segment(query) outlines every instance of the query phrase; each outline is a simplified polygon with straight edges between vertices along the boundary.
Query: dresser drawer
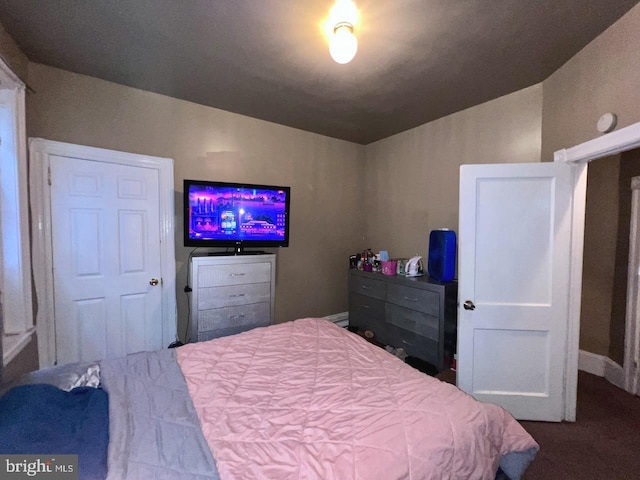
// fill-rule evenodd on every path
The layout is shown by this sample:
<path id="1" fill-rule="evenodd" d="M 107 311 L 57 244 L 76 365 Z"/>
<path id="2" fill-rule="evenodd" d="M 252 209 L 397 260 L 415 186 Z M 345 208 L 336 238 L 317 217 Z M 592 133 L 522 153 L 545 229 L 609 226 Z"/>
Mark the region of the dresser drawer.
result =
<path id="1" fill-rule="evenodd" d="M 197 284 L 199 288 L 245 284 L 250 283 L 271 282 L 271 263 L 264 263 L 245 263 L 231 264 L 201 265 L 198 269 L 198 273 Z"/>
<path id="2" fill-rule="evenodd" d="M 235 326 L 222 328 L 215 330 L 198 332 L 197 336 L 197 340 L 199 342 L 236 334 L 253 329 L 260 325 L 237 325 Z"/>
<path id="3" fill-rule="evenodd" d="M 270 324 L 270 303 L 259 303 L 255 304 L 217 308 L 206 310 L 198 311 L 198 332 L 217 330 L 224 328 L 229 328 L 245 326 L 252 328 L 258 326 L 265 326 Z"/>
<path id="4" fill-rule="evenodd" d="M 350 291 L 352 292 L 361 294 L 370 297 L 385 300 L 387 292 L 387 284 L 382 281 L 369 278 L 360 277 L 353 275 L 350 278 Z"/>
<path id="5" fill-rule="evenodd" d="M 439 343 L 411 332 L 394 328 L 393 329 L 392 335 L 393 339 L 393 346 L 397 348 L 402 347 L 407 354 L 421 359 L 437 367 L 440 365 L 439 358 Z"/>
<path id="6" fill-rule="evenodd" d="M 412 332 L 424 337 L 437 341 L 439 340 L 439 318 L 435 317 L 413 310 L 387 303 L 386 306 L 386 321 L 397 327 L 401 328 L 407 331 Z"/>
<path id="7" fill-rule="evenodd" d="M 353 292 L 349 293 L 349 311 L 359 313 L 368 318 L 384 321 L 385 317 L 385 302 L 381 300 L 369 297 Z"/>
<path id="8" fill-rule="evenodd" d="M 351 292 L 349 296 L 349 325 L 357 327 L 361 331 L 370 331 L 374 333 L 374 339 L 380 342 L 386 343 L 389 337 L 388 332 L 388 326 L 385 321 L 384 314 L 384 301 L 372 298 L 366 296 Z"/>
<path id="9" fill-rule="evenodd" d="M 360 312 L 354 312 L 349 318 L 349 325 L 357 327 L 362 332 L 371 331 L 374 335 L 374 340 L 383 344 L 390 344 L 390 340 L 389 325 L 383 320 L 367 317 Z"/>
<path id="10" fill-rule="evenodd" d="M 440 314 L 440 296 L 438 293 L 417 288 L 413 288 L 395 284 L 388 284 L 387 302 L 415 310 L 438 317 Z"/>
<path id="11" fill-rule="evenodd" d="M 198 297 L 197 310 L 206 310 L 216 308 L 266 302 L 270 302 L 271 298 L 271 287 L 270 283 L 254 283 L 256 284 L 235 285 L 204 288 L 199 288 L 197 292 Z"/>

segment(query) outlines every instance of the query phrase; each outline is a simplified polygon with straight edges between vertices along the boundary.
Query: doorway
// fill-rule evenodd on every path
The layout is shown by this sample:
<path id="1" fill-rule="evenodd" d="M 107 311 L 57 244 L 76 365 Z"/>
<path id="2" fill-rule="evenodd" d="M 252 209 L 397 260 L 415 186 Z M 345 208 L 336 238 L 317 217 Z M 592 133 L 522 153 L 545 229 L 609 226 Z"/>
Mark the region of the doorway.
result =
<path id="1" fill-rule="evenodd" d="M 135 351 L 157 349 L 167 346 L 176 339 L 175 276 L 173 194 L 173 163 L 171 159 L 144 156 L 39 139 L 31 139 L 31 201 L 33 216 L 33 249 L 35 289 L 41 301 L 37 316 L 39 358 L 40 368 L 75 361 L 89 361 L 127 354 Z"/>
<path id="2" fill-rule="evenodd" d="M 605 378 L 615 385 L 632 393 L 632 386 L 628 379 L 636 376 L 633 357 L 637 354 L 637 342 L 632 342 L 635 335 L 637 319 L 636 307 L 638 282 L 633 273 L 639 268 L 637 244 L 634 252 L 632 203 L 632 178 L 640 175 L 640 148 L 613 156 L 594 160 L 589 166 L 585 221 L 585 234 L 580 339 L 580 369 Z M 634 195 L 638 204 L 639 192 Z M 640 186 L 640 177 L 635 183 Z"/>
<path id="3" fill-rule="evenodd" d="M 620 181 L 621 187 L 621 202 L 620 221 L 625 223 L 620 225 L 629 227 L 626 231 L 620 232 L 618 243 L 620 248 L 620 259 L 616 263 L 616 279 L 620 289 L 626 293 L 624 317 L 624 324 L 619 319 L 620 313 L 614 317 L 612 312 L 612 322 L 611 326 L 612 344 L 611 353 L 623 358 L 623 387 L 626 391 L 635 395 L 640 395 L 640 371 L 639 367 L 640 353 L 640 308 L 639 301 L 640 279 L 640 149 L 622 153 Z"/>

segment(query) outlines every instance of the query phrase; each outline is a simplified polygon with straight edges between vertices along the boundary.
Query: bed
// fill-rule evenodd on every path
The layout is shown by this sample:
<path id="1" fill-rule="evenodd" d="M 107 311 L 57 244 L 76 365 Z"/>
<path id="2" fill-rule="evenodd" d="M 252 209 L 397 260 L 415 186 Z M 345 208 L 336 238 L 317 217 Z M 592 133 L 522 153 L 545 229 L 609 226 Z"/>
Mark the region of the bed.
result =
<path id="1" fill-rule="evenodd" d="M 540 446 L 505 410 L 493 405 L 480 403 L 449 384 L 421 373 L 379 347 L 325 320 L 309 318 L 256 329 L 236 335 L 161 351 L 140 353 L 99 363 L 101 388 L 108 397 L 108 447 L 102 454 L 107 468 L 96 472 L 80 469 L 81 478 L 234 479 L 469 479 L 520 478 Z M 8 417 L 17 422 L 16 416 L 6 411 L 6 397 L 25 387 L 15 387 L 0 399 L 0 453 L 5 453 L 12 444 L 3 433 Z"/>

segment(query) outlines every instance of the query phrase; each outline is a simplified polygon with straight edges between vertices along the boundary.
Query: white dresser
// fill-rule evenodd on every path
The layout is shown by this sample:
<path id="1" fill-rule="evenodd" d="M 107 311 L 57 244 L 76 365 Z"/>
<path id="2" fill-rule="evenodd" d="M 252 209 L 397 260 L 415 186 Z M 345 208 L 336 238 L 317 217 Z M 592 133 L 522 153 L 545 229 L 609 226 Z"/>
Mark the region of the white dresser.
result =
<path id="1" fill-rule="evenodd" d="M 202 341 L 237 333 L 257 327 L 270 325 L 274 322 L 275 310 L 275 254 L 258 255 L 192 256 L 190 267 L 190 275 L 192 286 L 190 322 L 191 330 L 191 342 Z"/>

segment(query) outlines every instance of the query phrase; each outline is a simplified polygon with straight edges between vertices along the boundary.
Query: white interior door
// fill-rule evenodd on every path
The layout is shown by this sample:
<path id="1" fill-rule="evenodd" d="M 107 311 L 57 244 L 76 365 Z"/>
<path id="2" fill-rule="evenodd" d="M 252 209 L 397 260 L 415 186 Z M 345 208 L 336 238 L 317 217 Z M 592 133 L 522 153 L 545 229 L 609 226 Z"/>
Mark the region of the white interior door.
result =
<path id="1" fill-rule="evenodd" d="M 56 355 L 58 364 L 115 357 L 138 351 L 162 348 L 162 315 L 159 192 L 158 170 L 85 159 L 51 155 L 51 211 Z"/>
<path id="2" fill-rule="evenodd" d="M 569 313 L 569 295 L 573 178 L 572 167 L 564 163 L 465 165 L 461 167 L 459 247 L 458 386 L 478 399 L 501 405 L 519 419 L 551 421 L 561 421 L 564 413 L 564 373 Z"/>

